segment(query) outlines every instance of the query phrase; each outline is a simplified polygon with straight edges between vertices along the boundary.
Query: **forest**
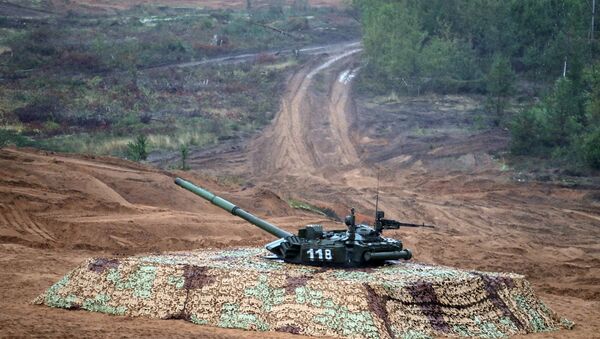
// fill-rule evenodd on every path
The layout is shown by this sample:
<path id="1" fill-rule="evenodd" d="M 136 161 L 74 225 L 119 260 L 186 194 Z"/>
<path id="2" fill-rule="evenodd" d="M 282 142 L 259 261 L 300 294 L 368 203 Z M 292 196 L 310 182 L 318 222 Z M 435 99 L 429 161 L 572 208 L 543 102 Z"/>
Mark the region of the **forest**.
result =
<path id="1" fill-rule="evenodd" d="M 592 169 L 600 169 L 600 75 L 598 53 L 598 31 L 595 22 L 595 0 L 433 0 L 427 1 L 405 0 L 353 0 L 353 7 L 356 16 L 362 19 L 365 51 L 365 66 L 360 77 L 359 90 L 377 94 L 393 92 L 408 95 L 419 95 L 423 93 L 461 93 L 486 95 L 486 108 L 493 126 L 506 129 L 511 133 L 510 151 L 512 155 L 549 159 L 561 166 L 583 173 Z"/>

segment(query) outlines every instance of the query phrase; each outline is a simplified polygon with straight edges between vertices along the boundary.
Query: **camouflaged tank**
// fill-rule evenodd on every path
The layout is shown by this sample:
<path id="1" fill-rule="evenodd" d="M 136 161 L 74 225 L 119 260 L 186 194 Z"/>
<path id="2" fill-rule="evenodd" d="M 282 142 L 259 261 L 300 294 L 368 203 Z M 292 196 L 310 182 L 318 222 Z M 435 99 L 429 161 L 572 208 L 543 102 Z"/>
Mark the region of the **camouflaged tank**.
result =
<path id="1" fill-rule="evenodd" d="M 247 212 L 230 202 L 181 178 L 177 178 L 174 183 L 207 200 L 213 204 L 251 223 L 278 238 L 265 246 L 267 250 L 274 254 L 276 258 L 291 263 L 324 266 L 357 267 L 383 264 L 388 260 L 411 259 L 413 253 L 408 249 L 404 248 L 401 240 L 382 237 L 383 229 L 397 229 L 401 227 L 432 227 L 434 226 L 404 223 L 384 218 L 384 211 L 376 211 L 375 223 L 373 227 L 355 222 L 354 208 L 345 221 L 347 229 L 325 231 L 321 225 L 308 225 L 298 231 L 296 236 Z"/>

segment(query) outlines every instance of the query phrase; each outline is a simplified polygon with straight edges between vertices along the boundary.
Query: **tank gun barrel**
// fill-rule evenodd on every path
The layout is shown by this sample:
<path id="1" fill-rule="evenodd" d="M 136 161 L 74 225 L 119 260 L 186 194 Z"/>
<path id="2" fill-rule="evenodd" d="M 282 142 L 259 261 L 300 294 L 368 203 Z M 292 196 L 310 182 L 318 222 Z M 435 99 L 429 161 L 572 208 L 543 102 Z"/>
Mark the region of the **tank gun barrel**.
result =
<path id="1" fill-rule="evenodd" d="M 279 228 L 272 224 L 265 221 L 242 209 L 230 202 L 206 190 L 195 185 L 190 182 L 180 178 L 176 178 L 175 183 L 179 186 L 201 197 L 215 205 L 247 221 L 269 233 L 279 238 L 284 238 L 292 235 L 292 234 Z"/>

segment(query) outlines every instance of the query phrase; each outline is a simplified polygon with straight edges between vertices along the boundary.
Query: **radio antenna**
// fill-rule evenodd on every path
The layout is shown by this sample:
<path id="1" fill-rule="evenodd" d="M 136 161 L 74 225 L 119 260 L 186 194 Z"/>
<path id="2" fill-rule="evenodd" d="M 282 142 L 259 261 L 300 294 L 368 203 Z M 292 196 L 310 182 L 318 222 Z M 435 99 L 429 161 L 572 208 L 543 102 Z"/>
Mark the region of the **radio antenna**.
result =
<path id="1" fill-rule="evenodd" d="M 377 225 L 378 206 L 379 190 L 379 168 L 377 171 L 377 187 L 376 202 L 375 219 L 374 225 Z"/>

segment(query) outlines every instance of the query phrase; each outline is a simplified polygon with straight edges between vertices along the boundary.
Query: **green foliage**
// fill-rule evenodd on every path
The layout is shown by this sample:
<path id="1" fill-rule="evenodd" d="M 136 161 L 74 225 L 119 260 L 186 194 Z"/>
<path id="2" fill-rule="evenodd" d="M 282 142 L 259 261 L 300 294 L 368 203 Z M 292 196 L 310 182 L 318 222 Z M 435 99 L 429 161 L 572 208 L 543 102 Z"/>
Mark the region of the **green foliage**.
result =
<path id="1" fill-rule="evenodd" d="M 11 140 L 11 136 L 8 130 L 7 132 L 6 130 L 0 129 L 0 148 L 2 148 L 6 146 L 9 142 Z"/>
<path id="2" fill-rule="evenodd" d="M 591 56 L 585 55 L 589 51 L 587 39 L 589 35 L 589 20 L 591 16 L 591 11 L 586 1 L 572 0 L 546 0 L 524 1 L 512 0 L 510 4 L 510 26 L 514 36 L 514 53 L 512 57 L 538 78 L 546 79 L 555 78 L 562 73 L 564 60 L 571 63 Z"/>
<path id="3" fill-rule="evenodd" d="M 600 63 L 597 63 L 587 68 L 584 72 L 584 79 L 585 83 L 589 86 L 587 93 L 585 95 L 585 104 L 586 118 L 589 123 L 600 127 Z"/>
<path id="4" fill-rule="evenodd" d="M 366 87 L 374 92 L 383 92 L 387 89 L 414 94 L 429 90 L 446 93 L 451 92 L 478 90 L 480 74 L 477 68 L 472 66 L 476 63 L 476 55 L 467 40 L 452 32 L 449 26 L 430 28 L 427 21 L 431 19 L 426 13 L 422 3 L 405 0 L 399 1 L 376 0 L 368 2 L 357 2 L 362 11 L 364 27 L 364 42 L 368 63 L 365 71 L 374 74 L 362 78 L 367 82 Z"/>
<path id="5" fill-rule="evenodd" d="M 568 78 L 561 78 L 557 80 L 552 90 L 541 103 L 529 109 L 524 110 L 514 116 L 510 125 L 511 137 L 511 153 L 518 155 L 532 155 L 549 157 L 568 163 L 569 168 L 586 165 L 592 168 L 600 168 L 600 126 L 593 112 L 595 92 L 598 80 L 591 69 L 585 69 L 587 76 L 584 81 L 579 83 Z"/>
<path id="6" fill-rule="evenodd" d="M 547 137 L 545 118 L 547 115 L 547 110 L 542 104 L 528 109 L 524 110 L 516 114 L 513 118 L 510 125 L 511 139 L 511 152 L 516 155 L 541 154 L 547 149 Z"/>
<path id="7" fill-rule="evenodd" d="M 570 78 L 577 82 L 583 66 L 593 58 L 591 51 L 597 48 L 597 43 L 588 41 L 590 12 L 586 2 L 575 0 L 512 0 L 508 1 L 488 0 L 436 0 L 422 1 L 400 0 L 354 0 L 355 8 L 363 14 L 365 52 L 368 64 L 364 71 L 378 73 L 373 76 L 362 77 L 362 81 L 380 81 L 384 78 L 387 90 L 411 89 L 445 92 L 484 91 L 487 87 L 479 80 L 488 70 L 497 71 L 511 68 L 531 76 L 536 80 L 546 80 L 558 77 L 562 73 L 565 60 Z M 372 85 L 377 90 L 377 84 Z"/>
<path id="8" fill-rule="evenodd" d="M 311 7 L 306 0 L 278 1 L 254 7 L 251 12 L 232 10 L 190 9 L 183 11 L 166 6 L 139 6 L 107 16 L 103 15 L 71 13 L 65 16 L 40 17 L 33 20 L 0 19 L 0 49 L 8 52 L 0 55 L 0 94 L 0 119 L 2 123 L 18 124 L 23 134 L 18 133 L 19 143 L 36 142 L 36 146 L 51 150 L 127 156 L 129 137 L 140 134 L 146 135 L 153 150 L 165 149 L 178 151 L 181 144 L 203 147 L 223 139 L 245 136 L 270 122 L 279 106 L 279 94 L 283 89 L 284 73 L 295 65 L 280 55 L 268 65 L 243 63 L 181 69 L 174 67 L 153 67 L 215 56 L 289 47 L 291 42 L 300 46 L 353 38 L 359 35 L 360 25 L 339 10 Z M 296 40 L 250 22 L 256 22 L 287 31 L 298 31 Z M 213 35 L 219 35 L 226 43 L 221 46 L 213 46 Z M 16 144 L 13 135 L 7 143 Z"/>
<path id="9" fill-rule="evenodd" d="M 145 135 L 138 135 L 135 140 L 127 144 L 127 155 L 130 160 L 137 161 L 147 160 L 147 155 L 148 140 Z"/>
<path id="10" fill-rule="evenodd" d="M 60 98 L 52 95 L 50 93 L 46 93 L 46 95 L 36 95 L 29 98 L 29 103 L 24 106 L 15 109 L 12 113 L 20 122 L 27 123 L 33 122 L 42 123 L 53 120 L 54 121 L 59 121 L 63 119 L 61 112 L 63 108 L 60 102 Z"/>
<path id="11" fill-rule="evenodd" d="M 187 145 L 186 144 L 182 144 L 180 147 L 181 163 L 181 170 L 188 170 L 189 168 L 187 164 L 187 160 L 189 155 L 189 149 Z"/>
<path id="12" fill-rule="evenodd" d="M 496 125 L 508 122 L 512 138 L 510 147 L 513 154 L 549 157 L 567 163 L 586 163 L 590 166 L 596 166 L 596 131 L 600 123 L 600 74 L 595 53 L 599 48 L 598 40 L 589 40 L 591 12 L 589 2 L 577 0 L 432 0 L 424 1 L 402 0 L 353 0 L 354 10 L 362 15 L 366 64 L 358 78 L 358 88 L 377 94 L 399 93 L 418 94 L 428 90 L 439 93 L 460 92 L 478 92 L 487 94 L 489 107 Z M 511 118 L 507 117 L 508 105 L 515 92 L 517 77 L 528 80 L 548 92 L 536 106 L 523 109 Z"/>
<path id="13" fill-rule="evenodd" d="M 39 146 L 34 141 L 18 132 L 10 130 L 4 129 L 0 129 L 0 148 L 10 145 L 14 145 L 18 147 L 26 147 Z"/>
<path id="14" fill-rule="evenodd" d="M 584 137 L 584 141 L 582 146 L 584 158 L 589 166 L 596 169 L 600 169 L 600 126 L 593 131 L 588 134 Z"/>
<path id="15" fill-rule="evenodd" d="M 547 117 L 548 121 L 548 134 L 552 136 L 551 144 L 555 146 L 563 146 L 569 144 L 572 140 L 572 136 L 576 136 L 582 130 L 584 121 L 584 111 L 581 90 L 573 81 L 567 78 L 560 78 L 556 82 L 552 92 L 546 99 L 546 104 L 548 111 Z"/>
<path id="16" fill-rule="evenodd" d="M 364 33 L 363 41 L 367 57 L 369 61 L 370 70 L 378 73 L 393 87 L 411 88 L 418 85 L 419 78 L 421 74 L 418 63 L 421 46 L 427 34 L 420 30 L 419 16 L 415 12 L 414 6 L 410 6 L 404 1 L 395 2 L 373 1 L 374 6 L 366 6 L 363 13 Z"/>

